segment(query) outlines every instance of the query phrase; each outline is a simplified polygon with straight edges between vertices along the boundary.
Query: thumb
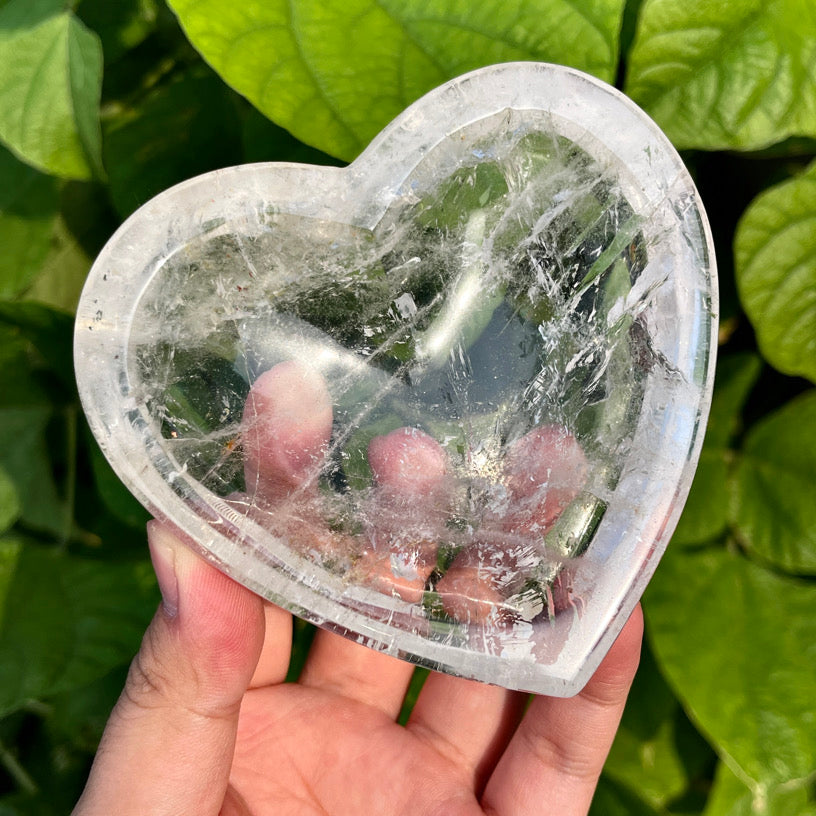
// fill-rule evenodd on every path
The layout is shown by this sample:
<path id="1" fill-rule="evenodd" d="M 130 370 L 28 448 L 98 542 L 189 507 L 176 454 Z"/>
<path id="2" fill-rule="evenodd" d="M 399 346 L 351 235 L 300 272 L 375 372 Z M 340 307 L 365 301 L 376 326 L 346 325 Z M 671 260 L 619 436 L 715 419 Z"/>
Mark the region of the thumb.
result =
<path id="1" fill-rule="evenodd" d="M 124 691 L 111 714 L 84 793 L 74 812 L 74 816 L 97 814 L 162 814 L 206 816 L 220 813 L 230 773 L 240 703 L 259 659 L 264 633 L 264 613 L 261 599 L 214 568 L 188 548 L 172 528 L 153 521 L 148 526 L 148 541 L 164 601 L 147 631 L 140 650 L 132 663 Z"/>

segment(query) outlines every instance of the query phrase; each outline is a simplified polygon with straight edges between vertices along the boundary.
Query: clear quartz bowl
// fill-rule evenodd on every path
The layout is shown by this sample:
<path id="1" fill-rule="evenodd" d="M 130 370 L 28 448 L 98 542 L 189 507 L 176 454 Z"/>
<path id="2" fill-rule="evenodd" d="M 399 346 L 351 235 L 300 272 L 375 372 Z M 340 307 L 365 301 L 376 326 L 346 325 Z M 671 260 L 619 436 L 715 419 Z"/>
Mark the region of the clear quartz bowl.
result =
<path id="1" fill-rule="evenodd" d="M 255 164 L 214 171 L 175 186 L 144 205 L 113 235 L 91 269 L 76 316 L 75 357 L 80 394 L 91 428 L 117 474 L 152 513 L 175 524 L 209 560 L 252 590 L 314 623 L 416 664 L 516 689 L 569 697 L 585 685 L 640 597 L 677 523 L 698 460 L 712 390 L 717 324 L 716 269 L 709 226 L 692 181 L 671 144 L 651 120 L 620 92 L 578 71 L 548 64 L 510 63 L 473 71 L 430 92 L 393 121 L 350 166 L 341 169 L 289 164 Z M 291 406 L 287 432 L 255 411 L 260 379 L 271 371 Z M 266 486 L 259 476 L 271 444 L 286 454 Z M 295 449 L 319 412 L 326 431 Z M 294 461 L 300 470 L 288 483 L 279 473 Z"/>

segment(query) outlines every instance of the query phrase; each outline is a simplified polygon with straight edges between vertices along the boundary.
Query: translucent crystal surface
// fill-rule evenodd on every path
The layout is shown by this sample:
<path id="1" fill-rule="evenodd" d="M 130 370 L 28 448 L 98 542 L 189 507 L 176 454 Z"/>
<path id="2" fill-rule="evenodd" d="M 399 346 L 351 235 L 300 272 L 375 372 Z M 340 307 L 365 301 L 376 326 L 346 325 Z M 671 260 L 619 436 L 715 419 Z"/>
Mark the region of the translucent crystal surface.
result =
<path id="1" fill-rule="evenodd" d="M 221 171 L 174 188 L 136 213 L 99 257 L 82 299 L 77 326 L 78 375 L 89 419 L 114 467 L 149 508 L 176 521 L 222 567 L 260 593 L 323 625 L 426 665 L 517 688 L 561 694 L 577 692 L 614 637 L 657 563 L 688 489 L 710 394 L 714 313 L 713 262 L 702 210 L 686 172 L 664 138 L 632 105 L 594 79 L 554 66 L 519 64 L 485 69 L 443 86 L 407 110 L 346 170 L 260 165 Z"/>

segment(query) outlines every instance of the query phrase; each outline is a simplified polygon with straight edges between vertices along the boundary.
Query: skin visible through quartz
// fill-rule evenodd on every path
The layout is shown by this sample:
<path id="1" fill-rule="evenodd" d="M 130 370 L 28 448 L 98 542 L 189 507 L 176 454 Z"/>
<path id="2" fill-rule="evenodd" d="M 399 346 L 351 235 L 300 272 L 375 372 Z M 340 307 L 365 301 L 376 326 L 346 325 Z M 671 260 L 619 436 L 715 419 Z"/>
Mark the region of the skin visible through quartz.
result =
<path id="1" fill-rule="evenodd" d="M 511 601 L 533 587 L 541 596 L 540 613 L 552 615 L 569 603 L 569 567 L 536 586 L 536 576 L 547 555 L 543 541 L 564 510 L 580 494 L 587 477 L 587 459 L 577 440 L 561 426 L 541 425 L 507 445 L 497 479 L 487 492 L 493 496 L 475 528 L 457 529 L 455 510 L 457 480 L 447 452 L 438 441 L 419 428 L 403 427 L 371 439 L 366 452 L 374 483 L 357 508 L 359 522 L 350 530 L 333 522 L 333 505 L 318 485 L 332 433 L 332 407 L 329 391 L 319 374 L 300 363 L 287 360 L 260 375 L 251 388 L 244 408 L 243 441 L 246 494 L 231 496 L 231 501 L 298 551 L 345 574 L 349 580 L 417 605 L 432 599 L 436 613 L 457 622 L 481 625 L 511 623 L 519 614 Z"/>

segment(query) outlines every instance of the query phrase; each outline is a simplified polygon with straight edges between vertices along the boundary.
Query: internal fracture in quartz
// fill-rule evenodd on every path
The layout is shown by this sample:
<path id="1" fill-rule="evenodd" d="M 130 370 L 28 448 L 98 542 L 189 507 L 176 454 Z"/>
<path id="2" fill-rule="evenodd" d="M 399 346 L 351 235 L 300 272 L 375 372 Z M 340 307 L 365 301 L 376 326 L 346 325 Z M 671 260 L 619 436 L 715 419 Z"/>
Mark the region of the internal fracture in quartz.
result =
<path id="1" fill-rule="evenodd" d="M 375 228 L 272 212 L 241 230 L 219 226 L 165 261 L 160 286 L 147 289 L 139 306 L 143 325 L 166 327 L 162 341 L 134 339 L 144 400 L 158 424 L 169 458 L 269 534 L 270 552 L 281 546 L 348 585 L 414 609 L 416 620 L 508 632 L 516 623 L 550 619 L 573 602 L 571 583 L 614 490 L 639 412 L 644 376 L 661 360 L 652 353 L 643 314 L 661 279 L 648 269 L 648 247 L 620 181 L 576 144 L 509 112 L 465 130 L 418 165 Z"/>

